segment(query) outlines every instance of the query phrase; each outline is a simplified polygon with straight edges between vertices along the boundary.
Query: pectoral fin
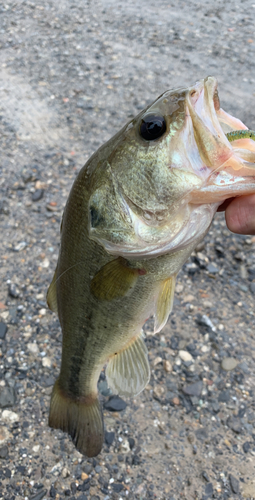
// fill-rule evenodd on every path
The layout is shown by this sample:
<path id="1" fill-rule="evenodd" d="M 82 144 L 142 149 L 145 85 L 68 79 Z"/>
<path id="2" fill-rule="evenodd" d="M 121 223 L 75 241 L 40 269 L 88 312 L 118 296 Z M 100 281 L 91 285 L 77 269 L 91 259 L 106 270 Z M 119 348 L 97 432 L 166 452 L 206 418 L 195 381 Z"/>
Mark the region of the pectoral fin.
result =
<path id="1" fill-rule="evenodd" d="M 173 305 L 174 295 L 175 288 L 176 276 L 172 276 L 172 277 L 166 280 L 161 284 L 156 306 L 155 316 L 154 329 L 154 333 L 159 332 L 163 328 L 167 321 L 170 313 L 171 313 Z"/>
<path id="2" fill-rule="evenodd" d="M 104 265 L 93 279 L 90 286 L 92 294 L 99 299 L 109 301 L 126 295 L 135 285 L 139 275 L 144 274 L 142 270 L 130 268 L 126 264 L 126 260 L 120 257 Z"/>
<path id="3" fill-rule="evenodd" d="M 58 313 L 57 298 L 56 282 L 57 278 L 57 268 L 56 268 L 52 281 L 48 289 L 46 297 L 47 304 L 51 311 Z"/>
<path id="4" fill-rule="evenodd" d="M 142 334 L 141 334 L 133 340 L 127 347 L 114 355 L 109 362 L 106 369 L 106 375 L 109 386 L 115 394 L 127 396 L 134 396 L 140 393 L 148 383 L 150 378 L 150 369 L 147 354 L 147 348 L 142 337 Z"/>

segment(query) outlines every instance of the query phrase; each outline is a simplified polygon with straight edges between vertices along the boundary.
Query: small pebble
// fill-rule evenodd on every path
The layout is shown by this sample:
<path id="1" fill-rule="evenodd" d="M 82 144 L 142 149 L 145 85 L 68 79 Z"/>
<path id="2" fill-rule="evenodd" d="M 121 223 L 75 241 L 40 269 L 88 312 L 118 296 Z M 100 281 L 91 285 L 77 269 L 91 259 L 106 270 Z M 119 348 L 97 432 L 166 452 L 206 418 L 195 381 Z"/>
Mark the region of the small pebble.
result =
<path id="1" fill-rule="evenodd" d="M 36 202 L 42 199 L 44 195 L 44 190 L 42 189 L 36 189 L 34 193 L 32 195 L 32 201 L 35 202 Z"/>
<path id="2" fill-rule="evenodd" d="M 208 345 L 203 345 L 201 348 L 201 352 L 204 353 L 206 353 L 210 351 L 210 346 Z"/>
<path id="3" fill-rule="evenodd" d="M 4 447 L 3 445 L 0 449 L 0 459 L 7 459 L 9 456 L 9 452 L 8 447 L 6 444 Z"/>
<path id="4" fill-rule="evenodd" d="M 35 495 L 31 496 L 29 500 L 42 500 L 47 494 L 47 490 L 43 490 L 43 489 L 41 490 L 37 493 Z"/>
<path id="5" fill-rule="evenodd" d="M 180 405 L 180 399 L 178 397 L 174 397 L 172 400 L 172 403 L 176 406 Z"/>
<path id="6" fill-rule="evenodd" d="M 159 356 L 157 357 L 153 360 L 152 365 L 154 367 L 160 363 L 162 362 L 162 358 Z"/>
<path id="7" fill-rule="evenodd" d="M 27 346 L 28 350 L 32 353 L 34 354 L 38 354 L 39 350 L 39 348 L 37 344 L 38 343 L 28 343 Z"/>
<path id="8" fill-rule="evenodd" d="M 1 425 L 0 426 L 0 446 L 1 446 L 6 443 L 6 440 L 7 442 L 10 436 L 9 432 L 7 428 Z"/>
<path id="9" fill-rule="evenodd" d="M 164 387 L 160 385 L 156 385 L 154 388 L 153 393 L 153 397 L 158 400 L 160 400 L 164 393 Z"/>
<path id="10" fill-rule="evenodd" d="M 238 479 L 236 479 L 231 473 L 229 476 L 229 480 L 231 488 L 234 494 L 238 494 L 239 492 L 239 483 Z"/>
<path id="11" fill-rule="evenodd" d="M 104 404 L 104 408 L 107 410 L 112 411 L 121 411 L 125 409 L 127 405 L 127 404 L 123 399 L 118 396 L 111 396 L 108 401 Z"/>
<path id="12" fill-rule="evenodd" d="M 8 328 L 6 324 L 4 322 L 0 321 L 0 340 L 4 340 L 7 332 Z"/>
<path id="13" fill-rule="evenodd" d="M 130 452 L 130 447 L 128 439 L 122 439 L 124 440 L 120 443 L 119 450 L 119 451 L 123 453 L 127 453 Z"/>
<path id="14" fill-rule="evenodd" d="M 128 437 L 129 445 L 131 450 L 134 448 L 135 444 L 135 440 L 131 437 L 129 439 Z"/>
<path id="15" fill-rule="evenodd" d="M 202 381 L 198 381 L 198 382 L 188 385 L 184 386 L 182 390 L 185 394 L 192 396 L 200 396 L 203 388 L 203 383 Z"/>
<path id="16" fill-rule="evenodd" d="M 202 477 L 208 482 L 210 482 L 210 479 L 206 471 L 203 471 L 202 473 Z"/>
<path id="17" fill-rule="evenodd" d="M 208 483 L 205 488 L 205 494 L 209 496 L 212 496 L 213 494 L 213 487 L 212 483 Z"/>
<path id="18" fill-rule="evenodd" d="M 19 290 L 18 289 L 15 284 L 10 283 L 8 292 L 10 297 L 14 298 L 18 298 L 20 294 Z"/>
<path id="19" fill-rule="evenodd" d="M 107 432 L 106 430 L 105 435 L 105 440 L 106 444 L 110 446 L 113 442 L 115 437 L 115 432 Z"/>
<path id="20" fill-rule="evenodd" d="M 14 246 L 13 249 L 15 252 L 19 252 L 26 248 L 27 246 L 27 242 L 23 241 L 21 241 L 21 242 Z"/>
<path id="21" fill-rule="evenodd" d="M 240 423 L 239 419 L 233 417 L 229 417 L 227 421 L 227 424 L 229 428 L 235 432 L 235 433 L 240 434 L 242 431 L 241 423 Z"/>
<path id="22" fill-rule="evenodd" d="M 179 283 L 177 283 L 176 288 L 176 293 L 178 294 L 182 292 L 183 292 L 184 288 L 183 284 Z"/>
<path id="23" fill-rule="evenodd" d="M 63 478 L 66 478 L 70 476 L 70 472 L 69 469 L 68 469 L 65 467 L 64 467 L 61 474 Z"/>
<path id="24" fill-rule="evenodd" d="M 228 358 L 224 358 L 221 363 L 221 368 L 226 371 L 230 371 L 235 369 L 238 364 L 237 360 L 235 358 L 231 357 L 226 357 Z"/>
<path id="25" fill-rule="evenodd" d="M 248 453 L 248 452 L 250 449 L 250 441 L 249 443 L 248 441 L 243 444 L 243 449 L 244 453 Z"/>
<path id="26" fill-rule="evenodd" d="M 9 423 L 13 423 L 17 421 L 19 421 L 19 415 L 16 413 L 9 410 L 4 410 L 2 414 L 2 419 L 8 422 Z"/>
<path id="27" fill-rule="evenodd" d="M 13 387 L 5 387 L 7 386 L 0 388 L 0 408 L 10 407 L 14 405 L 15 404 L 16 398 L 15 391 Z"/>
<path id="28" fill-rule="evenodd" d="M 206 315 L 204 315 L 198 314 L 196 319 L 197 325 L 205 327 L 213 331 L 216 331 L 216 329 L 209 317 Z"/>
<path id="29" fill-rule="evenodd" d="M 208 263 L 207 269 L 210 274 L 217 274 L 219 271 L 218 267 L 211 263 L 209 265 Z"/>
<path id="30" fill-rule="evenodd" d="M 44 368 L 51 368 L 52 364 L 52 362 L 50 358 L 46 356 L 42 359 L 42 364 Z"/>
<path id="31" fill-rule="evenodd" d="M 222 390 L 219 394 L 218 397 L 218 401 L 221 402 L 227 403 L 230 399 L 230 392 L 227 388 L 226 390 Z"/>
<path id="32" fill-rule="evenodd" d="M 164 370 L 168 373 L 172 372 L 173 369 L 171 364 L 169 360 L 164 360 L 163 364 Z"/>
<path id="33" fill-rule="evenodd" d="M 180 350 L 179 352 L 179 356 L 181 360 L 186 362 L 188 361 L 192 361 L 193 359 L 192 355 L 187 351 L 184 350 Z"/>

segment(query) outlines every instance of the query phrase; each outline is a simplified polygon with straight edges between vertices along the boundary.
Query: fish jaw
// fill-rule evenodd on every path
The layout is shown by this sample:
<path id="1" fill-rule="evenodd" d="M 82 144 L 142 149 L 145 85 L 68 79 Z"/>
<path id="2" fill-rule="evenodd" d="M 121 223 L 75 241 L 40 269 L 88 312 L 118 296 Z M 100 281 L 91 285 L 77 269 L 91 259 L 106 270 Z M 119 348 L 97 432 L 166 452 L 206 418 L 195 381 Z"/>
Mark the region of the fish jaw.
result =
<path id="1" fill-rule="evenodd" d="M 195 140 L 204 168 L 201 168 L 200 177 L 204 179 L 203 185 L 196 188 L 189 194 L 189 202 L 192 204 L 220 204 L 228 198 L 238 196 L 251 194 L 255 192 L 255 142 L 250 139 L 240 139 L 230 143 L 224 133 L 235 130 L 244 130 L 248 128 L 238 119 L 232 116 L 219 107 L 219 102 L 217 98 L 217 81 L 214 77 L 209 77 L 204 80 L 203 86 L 189 95 L 187 99 L 187 105 L 192 122 Z"/>

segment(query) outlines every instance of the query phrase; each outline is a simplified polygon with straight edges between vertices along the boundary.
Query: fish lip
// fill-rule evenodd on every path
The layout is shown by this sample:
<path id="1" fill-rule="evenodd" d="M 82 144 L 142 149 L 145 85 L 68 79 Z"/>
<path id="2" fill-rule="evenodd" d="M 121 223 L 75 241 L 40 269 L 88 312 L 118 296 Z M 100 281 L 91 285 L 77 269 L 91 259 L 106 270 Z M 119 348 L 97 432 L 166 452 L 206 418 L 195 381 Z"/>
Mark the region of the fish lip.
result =
<path id="1" fill-rule="evenodd" d="M 210 120 L 213 127 L 210 132 L 216 132 L 225 143 L 229 145 L 229 141 L 227 141 L 225 134 L 221 127 L 219 119 L 218 114 L 217 114 L 220 109 L 220 105 L 218 93 L 218 82 L 216 78 L 212 76 L 208 76 L 202 80 L 198 81 L 190 90 L 187 97 L 188 99 L 188 104 L 192 106 L 194 112 L 200 116 L 200 113 L 205 115 L 203 118 L 209 113 Z M 204 110 L 204 113 L 201 112 Z M 206 124 L 209 125 L 209 122 Z"/>

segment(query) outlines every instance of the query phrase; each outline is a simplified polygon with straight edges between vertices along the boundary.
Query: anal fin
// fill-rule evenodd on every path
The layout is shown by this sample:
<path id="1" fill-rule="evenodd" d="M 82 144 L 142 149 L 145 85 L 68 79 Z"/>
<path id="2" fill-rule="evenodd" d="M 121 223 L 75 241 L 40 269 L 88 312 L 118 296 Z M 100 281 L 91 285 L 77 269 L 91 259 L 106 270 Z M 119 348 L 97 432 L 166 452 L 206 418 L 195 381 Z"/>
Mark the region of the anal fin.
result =
<path id="1" fill-rule="evenodd" d="M 147 354 L 148 354 L 147 348 L 142 337 L 142 333 L 134 339 L 122 350 L 114 355 L 109 362 L 106 369 L 106 375 L 109 386 L 114 393 L 117 394 L 129 397 L 138 395 L 144 388 L 150 380 L 150 368 Z"/>
<path id="2" fill-rule="evenodd" d="M 154 333 L 159 332 L 165 325 L 172 310 L 174 297 L 175 285 L 176 281 L 176 277 L 175 275 L 161 283 L 157 301 L 155 314 L 154 329 Z"/>
<path id="3" fill-rule="evenodd" d="M 56 282 L 57 278 L 57 269 L 56 267 L 52 281 L 48 289 L 46 297 L 47 304 L 51 311 L 58 313 L 57 298 Z"/>

